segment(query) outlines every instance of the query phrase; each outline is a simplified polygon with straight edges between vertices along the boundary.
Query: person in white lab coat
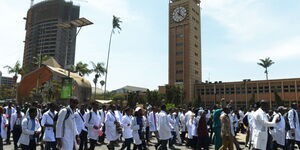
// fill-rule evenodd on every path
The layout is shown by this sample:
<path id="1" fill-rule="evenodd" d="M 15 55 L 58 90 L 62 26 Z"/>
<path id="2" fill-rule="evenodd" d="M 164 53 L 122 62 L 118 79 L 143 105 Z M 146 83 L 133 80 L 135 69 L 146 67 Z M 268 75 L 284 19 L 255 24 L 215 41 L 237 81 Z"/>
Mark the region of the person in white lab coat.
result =
<path id="1" fill-rule="evenodd" d="M 125 114 L 122 118 L 121 125 L 123 128 L 123 137 L 125 140 L 121 148 L 121 150 L 125 150 L 123 149 L 127 148 L 127 150 L 130 150 L 130 147 L 133 142 L 133 135 L 132 131 L 133 132 L 131 128 L 132 118 L 132 109 L 128 108 L 127 108 L 124 110 Z"/>
<path id="2" fill-rule="evenodd" d="M 13 134 L 14 148 L 15 149 L 19 148 L 18 147 L 18 141 L 20 137 L 22 132 L 22 128 L 21 124 L 23 119 L 24 119 L 24 114 L 25 113 L 21 112 L 20 107 L 16 107 L 16 113 L 12 114 L 10 122 L 11 126 L 11 128 L 10 129 Z"/>
<path id="3" fill-rule="evenodd" d="M 186 139 L 186 135 L 187 131 L 185 117 L 186 110 L 185 109 L 181 109 L 179 114 L 180 124 L 180 130 L 181 132 L 180 137 L 182 141 L 182 143 L 184 143 Z"/>
<path id="4" fill-rule="evenodd" d="M 58 118 L 56 128 L 57 147 L 61 150 L 71 150 L 75 148 L 75 144 L 77 143 L 78 144 L 80 143 L 80 139 L 78 135 L 77 128 L 76 126 L 74 113 L 78 104 L 78 100 L 74 98 L 70 99 L 70 105 L 67 107 L 60 110 L 58 114 Z"/>
<path id="5" fill-rule="evenodd" d="M 7 137 L 7 133 L 8 121 L 5 114 L 3 114 L 4 112 L 4 110 L 2 106 L 0 106 L 0 150 L 3 150 L 3 139 L 6 139 Z"/>
<path id="6" fill-rule="evenodd" d="M 11 115 L 15 113 L 16 111 L 11 102 L 10 104 L 9 102 L 8 106 L 4 107 L 5 111 L 8 121 L 8 129 L 12 128 L 11 127 L 10 121 L 11 119 Z M 11 134 L 10 130 L 7 130 L 7 136 L 6 143 L 9 144 L 10 144 L 10 132 Z"/>
<path id="7" fill-rule="evenodd" d="M 157 148 L 160 144 L 159 150 L 167 150 L 167 145 L 168 141 L 172 136 L 171 132 L 172 130 L 172 129 L 168 121 L 168 119 L 166 111 L 166 105 L 162 105 L 161 108 L 161 110 L 158 116 L 158 129 L 159 137 L 160 141 L 159 142 L 156 146 Z"/>
<path id="8" fill-rule="evenodd" d="M 100 115 L 98 111 L 99 107 L 98 102 L 95 102 L 95 101 L 91 103 L 92 110 L 86 115 L 85 124 L 85 125 L 88 129 L 88 136 L 87 134 L 89 141 L 90 139 L 90 146 L 89 150 L 94 150 L 99 136 L 99 132 L 103 132 L 100 130 L 102 126 L 102 121 Z"/>
<path id="9" fill-rule="evenodd" d="M 284 149 L 285 143 L 285 133 L 286 135 L 285 126 L 285 119 L 282 114 L 284 114 L 286 108 L 282 107 L 284 106 L 280 106 L 279 108 L 278 106 L 277 113 L 273 117 L 280 120 L 276 125 L 274 129 L 271 128 L 270 130 L 270 134 L 271 134 L 273 139 L 272 148 L 277 150 L 278 146 L 279 147 L 283 149 Z"/>
<path id="10" fill-rule="evenodd" d="M 87 129 L 84 124 L 85 124 L 86 114 L 87 114 L 86 111 L 86 105 L 82 104 L 80 107 L 80 111 L 79 109 L 78 111 L 74 113 L 76 125 L 78 134 L 79 134 L 80 140 L 79 150 L 86 150 L 88 149 L 87 142 L 87 133 L 88 135 Z"/>
<path id="11" fill-rule="evenodd" d="M 266 150 L 268 137 L 268 127 L 272 127 L 276 126 L 276 119 L 272 119 L 274 120 L 271 122 L 268 121 L 268 119 L 267 115 L 265 111 L 267 110 L 268 106 L 268 105 L 265 101 L 261 101 L 260 104 L 260 106 L 258 110 L 254 112 L 253 117 L 253 136 L 252 134 L 253 148 L 255 149 Z"/>
<path id="12" fill-rule="evenodd" d="M 54 119 L 57 113 L 55 110 L 55 105 L 54 103 L 50 103 L 49 106 L 49 110 L 43 114 L 41 122 L 41 126 L 45 128 L 44 133 L 43 140 L 45 143 L 45 150 L 49 150 L 57 148 L 56 147 L 56 142 L 54 130 L 55 126 L 54 121 Z"/>
<path id="13" fill-rule="evenodd" d="M 105 127 L 106 129 L 105 125 L 104 121 L 105 123 L 106 112 L 107 114 L 106 107 L 105 105 L 102 105 L 102 109 L 99 111 L 101 116 L 102 122 L 104 123 L 102 127 L 103 134 L 99 137 L 99 142 L 102 144 L 104 144 L 105 136 Z"/>
<path id="14" fill-rule="evenodd" d="M 39 122 L 37 118 L 36 119 L 37 111 L 35 107 L 32 107 L 28 109 L 29 117 L 24 118 L 22 122 L 22 133 L 19 139 L 19 143 L 21 144 L 21 149 L 24 150 L 36 150 L 36 147 L 37 139 L 41 132 L 41 127 Z"/>
<path id="15" fill-rule="evenodd" d="M 176 142 L 176 134 L 175 125 L 176 121 L 175 119 L 175 115 L 173 116 L 174 109 L 170 109 L 169 112 L 168 116 L 167 114 L 168 118 L 168 121 L 171 127 L 171 132 L 172 136 L 169 140 L 169 149 L 175 149 L 175 147 L 173 146 Z"/>
<path id="16" fill-rule="evenodd" d="M 157 108 L 153 107 L 152 106 L 152 110 L 149 114 L 149 118 L 148 116 L 149 120 L 150 129 L 149 127 L 150 133 L 151 136 L 153 132 L 154 133 L 156 138 L 157 138 L 157 142 L 159 140 L 158 137 L 159 139 L 157 127 L 157 123 L 158 117 Z"/>
<path id="17" fill-rule="evenodd" d="M 119 132 L 120 124 L 117 120 L 115 113 L 116 107 L 115 105 L 111 105 L 110 104 L 109 109 L 106 115 L 105 121 L 106 131 L 105 129 L 106 138 L 109 142 L 109 144 L 107 146 L 109 150 L 114 150 L 114 149 L 116 142 L 120 136 L 119 137 Z"/>
<path id="18" fill-rule="evenodd" d="M 292 103 L 291 108 L 288 112 L 288 119 L 290 128 L 291 129 L 287 131 L 287 137 L 286 135 L 287 141 L 287 147 L 291 149 L 289 150 L 293 150 L 294 148 L 295 142 L 300 148 L 300 126 L 299 113 L 299 109 L 297 105 L 297 103 Z"/>

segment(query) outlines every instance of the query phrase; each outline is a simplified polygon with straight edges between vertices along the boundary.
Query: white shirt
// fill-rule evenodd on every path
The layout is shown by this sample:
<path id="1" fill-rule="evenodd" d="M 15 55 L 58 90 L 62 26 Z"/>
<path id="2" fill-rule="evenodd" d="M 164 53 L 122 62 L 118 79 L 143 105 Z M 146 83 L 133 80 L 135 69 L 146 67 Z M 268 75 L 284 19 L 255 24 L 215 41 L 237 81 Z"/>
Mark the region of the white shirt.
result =
<path id="1" fill-rule="evenodd" d="M 79 134 L 83 131 L 81 130 L 86 131 L 87 131 L 87 130 L 84 124 L 85 122 L 86 114 L 87 114 L 85 111 L 84 115 L 80 115 L 82 114 L 78 111 L 74 113 L 76 126 L 77 128 L 78 134 Z"/>
<path id="2" fill-rule="evenodd" d="M 119 138 L 119 134 L 117 133 L 116 124 L 115 126 L 115 121 L 117 121 L 115 114 L 110 110 L 110 112 L 109 110 L 106 114 L 105 123 L 106 130 L 105 131 L 106 137 L 108 141 L 115 141 Z"/>
<path id="3" fill-rule="evenodd" d="M 154 132 L 157 131 L 157 126 L 158 114 L 153 112 L 153 111 L 149 113 L 149 117 L 147 118 L 149 118 L 149 122 L 150 126 L 149 128 L 150 132 Z"/>
<path id="4" fill-rule="evenodd" d="M 56 112 L 53 113 L 49 110 L 43 114 L 41 122 L 41 126 L 43 126 L 44 128 L 45 124 L 51 125 L 54 125 L 54 120 L 53 120 L 56 114 Z M 45 127 L 44 136 L 43 135 L 43 140 L 47 142 L 52 142 L 56 141 L 55 138 L 54 131 L 53 127 Z"/>
<path id="5" fill-rule="evenodd" d="M 132 121 L 132 117 L 127 115 L 124 115 L 122 118 L 121 125 L 123 128 L 123 137 L 126 139 L 132 138 L 133 137 L 132 132 L 131 125 Z"/>
<path id="6" fill-rule="evenodd" d="M 294 130 L 295 136 L 296 137 L 292 136 L 292 130 L 289 130 L 287 133 L 287 139 L 295 139 L 296 141 L 300 141 L 300 130 L 299 115 L 297 111 L 293 109 L 292 109 L 288 111 L 288 118 L 290 126 L 290 128 Z"/>
<path id="7" fill-rule="evenodd" d="M 102 126 L 102 122 L 100 121 L 102 121 L 100 115 L 98 111 L 94 112 L 95 111 L 92 111 L 87 114 L 86 113 L 85 125 L 88 129 L 88 138 L 91 139 L 97 140 L 99 136 L 100 128 Z M 94 125 L 95 126 L 99 127 L 99 129 L 94 129 Z"/>
<path id="8" fill-rule="evenodd" d="M 274 117 L 276 119 L 280 117 L 280 122 L 276 123 L 276 125 L 274 129 L 273 130 L 269 130 L 271 135 L 272 135 L 274 141 L 276 141 L 276 143 L 282 145 L 280 146 L 285 146 L 285 137 L 284 135 L 286 134 L 285 129 L 285 118 L 279 113 L 277 114 L 275 114 Z"/>

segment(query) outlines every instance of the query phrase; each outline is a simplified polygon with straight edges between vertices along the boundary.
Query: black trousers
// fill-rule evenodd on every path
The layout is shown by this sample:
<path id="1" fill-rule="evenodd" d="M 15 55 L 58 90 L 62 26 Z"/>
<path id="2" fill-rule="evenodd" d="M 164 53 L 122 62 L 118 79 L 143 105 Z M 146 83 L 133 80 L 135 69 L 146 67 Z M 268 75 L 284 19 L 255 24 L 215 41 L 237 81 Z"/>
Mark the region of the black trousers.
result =
<path id="1" fill-rule="evenodd" d="M 0 136 L 0 150 L 3 150 L 3 140 Z"/>
<path id="2" fill-rule="evenodd" d="M 45 142 L 45 150 L 56 150 L 56 142 Z"/>
<path id="3" fill-rule="evenodd" d="M 86 150 L 88 148 L 87 143 L 87 132 L 82 130 L 79 136 L 80 140 L 79 150 Z"/>
<path id="4" fill-rule="evenodd" d="M 10 129 L 11 127 L 10 122 L 10 118 L 7 120 L 9 121 L 8 124 L 7 130 L 8 128 L 7 133 L 7 137 L 6 142 L 10 144 L 10 132 L 11 134 Z"/>
<path id="5" fill-rule="evenodd" d="M 22 131 L 22 129 L 20 128 L 14 128 L 12 132 L 13 134 L 14 147 L 16 150 L 18 142 L 18 141 L 21 135 Z"/>
<path id="6" fill-rule="evenodd" d="M 35 140 L 30 140 L 30 141 L 29 145 L 25 145 L 21 144 L 21 149 L 24 150 L 36 150 L 36 144 Z"/>
<path id="7" fill-rule="evenodd" d="M 286 141 L 286 148 L 285 146 L 286 150 L 294 150 L 295 144 L 299 145 L 297 146 L 300 147 L 300 141 L 297 141 L 289 139 Z"/>
<path id="8" fill-rule="evenodd" d="M 168 140 L 160 140 L 159 144 L 160 142 L 160 148 L 159 146 L 158 150 L 167 150 L 167 148 Z"/>
<path id="9" fill-rule="evenodd" d="M 173 138 L 169 139 L 169 148 L 173 146 L 176 142 L 176 136 L 177 138 L 176 133 L 175 131 L 171 131 L 172 137 Z"/>
<path id="10" fill-rule="evenodd" d="M 199 149 L 203 148 L 204 150 L 208 150 L 209 148 L 209 137 L 207 136 L 198 136 L 198 141 L 197 145 L 199 146 Z"/>
<path id="11" fill-rule="evenodd" d="M 184 132 L 181 132 L 180 138 L 181 136 L 182 143 L 186 142 L 186 138 L 185 137 L 187 132 L 186 131 L 182 131 Z"/>
<path id="12" fill-rule="evenodd" d="M 121 148 L 121 150 L 125 150 L 123 149 L 127 148 L 127 150 L 130 150 L 130 147 L 133 142 L 133 138 L 128 138 L 127 140 L 126 138 Z"/>
<path id="13" fill-rule="evenodd" d="M 94 150 L 97 142 L 97 140 L 91 139 L 90 140 L 89 138 L 90 144 L 89 150 Z"/>

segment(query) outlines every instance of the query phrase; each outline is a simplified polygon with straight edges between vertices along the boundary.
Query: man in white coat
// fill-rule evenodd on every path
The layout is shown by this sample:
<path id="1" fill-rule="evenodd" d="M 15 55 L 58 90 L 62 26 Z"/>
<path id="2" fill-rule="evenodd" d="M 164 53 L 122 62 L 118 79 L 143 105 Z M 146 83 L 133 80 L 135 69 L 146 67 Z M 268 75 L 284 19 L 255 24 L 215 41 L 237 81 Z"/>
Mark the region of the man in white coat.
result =
<path id="1" fill-rule="evenodd" d="M 21 144 L 21 149 L 24 150 L 36 150 L 36 147 L 37 139 L 41 132 L 41 127 L 39 122 L 37 118 L 36 119 L 37 112 L 35 107 L 33 107 L 28 110 L 29 117 L 24 118 L 22 122 L 22 133 L 19 139 L 19 143 Z"/>
<path id="2" fill-rule="evenodd" d="M 107 146 L 109 150 L 114 150 L 114 149 L 116 142 L 120 136 L 117 130 L 120 126 L 120 124 L 117 120 L 115 113 L 116 107 L 115 105 L 110 105 L 110 106 L 105 118 L 105 122 L 106 130 L 105 128 L 106 139 L 110 142 Z"/>
<path id="3" fill-rule="evenodd" d="M 120 150 L 125 150 L 123 149 L 127 148 L 127 150 L 130 150 L 130 147 L 133 142 L 133 135 L 132 131 L 133 132 L 131 128 L 132 118 L 132 110 L 129 108 L 128 108 L 123 111 L 125 111 L 125 115 L 122 118 L 121 125 L 123 128 L 123 137 L 125 140 Z"/>
<path id="4" fill-rule="evenodd" d="M 75 143 L 79 144 L 80 143 L 80 139 L 78 135 L 77 128 L 76 126 L 74 113 L 76 108 L 78 104 L 78 100 L 76 99 L 70 99 L 70 104 L 68 107 L 64 108 L 59 111 L 56 129 L 57 147 L 61 150 L 73 150 L 75 147 Z"/>
<path id="5" fill-rule="evenodd" d="M 268 133 L 268 127 L 274 127 L 276 124 L 276 119 L 272 119 L 274 120 L 271 122 L 268 121 L 268 118 L 266 112 L 265 114 L 266 109 L 267 111 L 268 105 L 265 101 L 261 101 L 260 104 L 260 106 L 258 110 L 254 112 L 253 117 L 253 133 L 252 138 L 253 144 L 253 148 L 256 149 L 262 150 L 266 150 L 267 145 Z"/>
<path id="6" fill-rule="evenodd" d="M 159 139 L 157 127 L 157 122 L 158 118 L 157 109 L 154 107 L 152 107 L 152 110 L 149 114 L 149 118 L 148 116 L 149 120 L 149 124 L 150 126 L 149 128 L 150 134 L 151 136 L 153 132 L 154 133 L 156 138 L 158 139 L 156 140 L 159 140 L 158 137 Z"/>
<path id="7" fill-rule="evenodd" d="M 296 142 L 299 148 L 300 146 L 300 126 L 298 110 L 299 109 L 296 103 L 292 103 L 291 107 L 292 109 L 288 111 L 288 118 L 290 129 L 287 133 L 287 147 L 291 149 L 289 150 L 294 150 L 294 146 Z"/>
<path id="8" fill-rule="evenodd" d="M 282 148 L 283 149 L 284 149 L 285 143 L 285 137 L 284 135 L 286 134 L 285 127 L 285 119 L 282 114 L 284 114 L 284 112 L 286 108 L 282 107 L 284 106 L 279 106 L 277 110 L 277 114 L 274 115 L 274 119 L 275 118 L 280 120 L 276 125 L 274 129 L 271 128 L 270 131 L 271 136 L 272 134 L 273 141 L 272 148 L 277 150 L 278 147 Z"/>
<path id="9" fill-rule="evenodd" d="M 16 150 L 18 149 L 18 141 L 20 137 L 22 132 L 22 128 L 21 124 L 23 119 L 24 119 L 24 114 L 25 113 L 21 112 L 20 107 L 16 107 L 16 113 L 12 114 L 10 122 L 11 126 L 11 128 L 10 129 L 13 134 L 14 148 Z"/>
<path id="10" fill-rule="evenodd" d="M 54 118 L 57 112 L 55 110 L 55 105 L 54 103 L 50 103 L 49 106 L 49 110 L 43 114 L 41 122 L 41 126 L 43 126 L 45 128 L 44 133 L 43 140 L 45 143 L 45 150 L 55 149 L 56 147 L 56 142 L 54 130 L 55 125 L 54 122 Z"/>
<path id="11" fill-rule="evenodd" d="M 8 121 L 4 113 L 4 110 L 2 106 L 0 106 L 0 150 L 3 150 L 3 139 L 6 139 L 7 137 L 7 133 Z"/>
<path id="12" fill-rule="evenodd" d="M 158 129 L 160 144 L 161 144 L 159 148 L 159 150 L 167 150 L 167 145 L 168 141 L 172 136 L 171 132 L 172 130 L 172 129 L 169 123 L 166 111 L 166 105 L 162 105 L 161 108 L 161 110 L 158 116 Z"/>
<path id="13" fill-rule="evenodd" d="M 90 141 L 90 146 L 89 150 L 94 150 L 99 136 L 100 131 L 101 133 L 100 129 L 102 126 L 102 121 L 99 112 L 98 113 L 99 106 L 97 102 L 92 102 L 91 105 L 92 109 L 87 115 L 86 114 L 85 125 L 88 129 L 88 138 Z"/>
<path id="14" fill-rule="evenodd" d="M 76 125 L 78 134 L 79 134 L 80 139 L 80 143 L 79 150 L 86 150 L 88 149 L 87 142 L 88 144 L 87 137 L 87 129 L 84 124 L 85 124 L 86 116 L 87 112 L 86 114 L 86 105 L 82 104 L 80 107 L 80 111 L 79 109 L 78 111 L 74 113 Z"/>

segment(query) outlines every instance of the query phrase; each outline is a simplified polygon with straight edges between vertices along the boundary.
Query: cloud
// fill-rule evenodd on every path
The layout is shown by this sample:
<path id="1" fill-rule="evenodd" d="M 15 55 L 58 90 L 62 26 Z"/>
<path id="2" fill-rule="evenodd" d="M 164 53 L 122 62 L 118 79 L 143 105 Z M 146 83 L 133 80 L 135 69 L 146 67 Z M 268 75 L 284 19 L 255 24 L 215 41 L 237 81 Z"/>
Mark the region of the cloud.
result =
<path id="1" fill-rule="evenodd" d="M 269 57 L 274 60 L 279 61 L 279 60 L 294 59 L 298 59 L 300 55 L 300 36 L 296 37 L 294 37 L 287 40 L 282 41 L 272 45 L 266 48 L 263 48 L 261 47 L 257 49 L 248 49 L 245 51 L 237 54 L 236 57 L 237 58 L 241 61 L 246 62 L 256 62 L 260 59 Z"/>

